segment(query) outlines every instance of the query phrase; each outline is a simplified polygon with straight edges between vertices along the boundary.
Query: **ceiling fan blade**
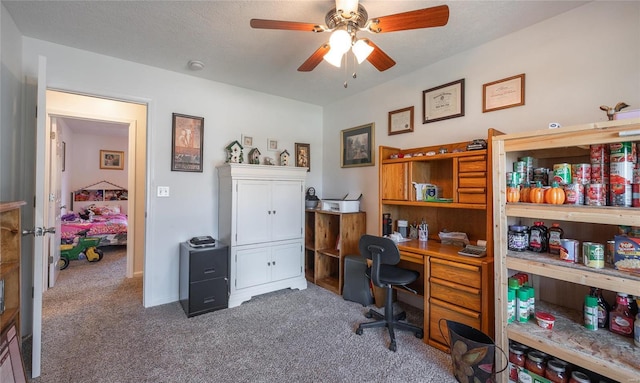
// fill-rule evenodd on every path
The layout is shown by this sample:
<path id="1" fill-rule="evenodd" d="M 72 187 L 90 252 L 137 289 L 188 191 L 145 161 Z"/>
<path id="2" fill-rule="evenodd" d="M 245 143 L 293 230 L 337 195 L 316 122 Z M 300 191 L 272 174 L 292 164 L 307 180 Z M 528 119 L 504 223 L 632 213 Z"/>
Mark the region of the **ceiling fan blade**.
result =
<path id="1" fill-rule="evenodd" d="M 368 39 L 364 39 L 366 43 L 370 46 L 374 48 L 374 49 L 371 53 L 367 58 L 370 63 L 380 71 L 384 71 L 394 66 L 397 63 L 376 45 Z"/>
<path id="2" fill-rule="evenodd" d="M 263 29 L 291 30 L 297 31 L 322 32 L 327 29 L 323 26 L 319 25 L 310 23 L 296 22 L 286 21 L 270 20 L 262 19 L 250 19 L 250 25 L 252 28 Z"/>
<path id="3" fill-rule="evenodd" d="M 449 15 L 449 7 L 445 5 L 390 15 L 371 19 L 368 27 L 371 32 L 376 33 L 381 33 L 415 29 L 443 26 L 448 23 Z"/>
<path id="4" fill-rule="evenodd" d="M 330 50 L 329 44 L 324 44 L 316 50 L 297 70 L 303 72 L 308 72 L 313 70 L 323 59 L 324 55 Z"/>

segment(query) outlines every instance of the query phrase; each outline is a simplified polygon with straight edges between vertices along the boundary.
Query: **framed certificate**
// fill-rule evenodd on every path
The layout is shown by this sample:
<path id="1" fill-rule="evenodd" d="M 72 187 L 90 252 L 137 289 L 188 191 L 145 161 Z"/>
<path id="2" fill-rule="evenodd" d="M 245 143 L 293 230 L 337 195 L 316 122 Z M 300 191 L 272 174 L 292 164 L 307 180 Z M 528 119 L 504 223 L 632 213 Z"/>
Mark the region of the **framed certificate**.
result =
<path id="1" fill-rule="evenodd" d="M 430 123 L 447 119 L 464 116 L 465 112 L 464 98 L 464 90 L 465 80 L 462 79 L 423 91 L 423 124 Z"/>

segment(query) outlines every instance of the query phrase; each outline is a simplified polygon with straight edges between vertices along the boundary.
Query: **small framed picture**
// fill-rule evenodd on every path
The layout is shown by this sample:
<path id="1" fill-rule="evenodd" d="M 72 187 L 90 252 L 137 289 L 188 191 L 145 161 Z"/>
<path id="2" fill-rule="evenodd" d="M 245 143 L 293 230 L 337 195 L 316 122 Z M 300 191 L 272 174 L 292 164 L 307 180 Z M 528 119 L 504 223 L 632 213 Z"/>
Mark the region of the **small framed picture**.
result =
<path id="1" fill-rule="evenodd" d="M 172 116 L 172 126 L 171 171 L 196 172 L 203 172 L 203 150 L 204 118 L 173 113 Z"/>
<path id="2" fill-rule="evenodd" d="M 295 143 L 295 157 L 296 155 L 295 161 L 296 167 L 307 167 L 307 171 L 310 172 L 310 144 L 299 143 Z"/>
<path id="3" fill-rule="evenodd" d="M 243 147 L 253 147 L 253 137 L 245 135 L 242 135 L 242 139 L 241 142 Z"/>
<path id="4" fill-rule="evenodd" d="M 524 105 L 525 103 L 525 74 L 518 75 L 499 80 L 489 83 L 483 85 L 483 113 Z"/>
<path id="5" fill-rule="evenodd" d="M 388 135 L 391 135 L 404 133 L 413 132 L 414 128 L 414 106 L 389 112 Z"/>
<path id="6" fill-rule="evenodd" d="M 109 169 L 120 170 L 124 169 L 124 152 L 122 151 L 104 150 L 100 150 L 100 169 Z"/>
<path id="7" fill-rule="evenodd" d="M 277 151 L 278 149 L 278 141 L 274 139 L 268 139 L 267 148 L 271 151 Z"/>
<path id="8" fill-rule="evenodd" d="M 375 153 L 374 148 L 374 122 L 368 124 L 344 130 L 341 131 L 341 167 L 373 166 L 375 164 L 374 157 Z"/>

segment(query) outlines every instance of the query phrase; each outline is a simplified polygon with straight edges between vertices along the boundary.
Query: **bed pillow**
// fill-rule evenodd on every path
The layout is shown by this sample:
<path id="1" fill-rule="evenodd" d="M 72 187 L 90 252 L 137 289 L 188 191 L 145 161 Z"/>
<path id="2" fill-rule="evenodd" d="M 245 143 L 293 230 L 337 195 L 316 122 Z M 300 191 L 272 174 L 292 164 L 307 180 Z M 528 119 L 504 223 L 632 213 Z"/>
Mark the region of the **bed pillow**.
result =
<path id="1" fill-rule="evenodd" d="M 101 212 L 102 215 L 114 215 L 122 213 L 119 205 L 110 205 L 108 206 L 103 206 Z"/>

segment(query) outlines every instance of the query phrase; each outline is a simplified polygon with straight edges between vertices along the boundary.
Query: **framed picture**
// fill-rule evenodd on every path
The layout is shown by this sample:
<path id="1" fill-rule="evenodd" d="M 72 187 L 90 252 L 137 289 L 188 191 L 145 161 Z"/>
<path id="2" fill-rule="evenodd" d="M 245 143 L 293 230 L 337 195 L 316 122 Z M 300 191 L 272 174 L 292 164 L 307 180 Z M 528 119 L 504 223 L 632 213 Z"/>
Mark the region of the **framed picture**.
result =
<path id="1" fill-rule="evenodd" d="M 499 80 L 489 83 L 483 85 L 483 113 L 508 108 L 524 105 L 525 103 L 525 74 L 518 75 Z"/>
<path id="2" fill-rule="evenodd" d="M 439 121 L 452 118 L 464 116 L 465 112 L 465 107 L 464 102 L 465 98 L 464 91 L 465 80 L 462 79 L 423 91 L 423 124 Z"/>
<path id="3" fill-rule="evenodd" d="M 274 139 L 268 139 L 267 148 L 268 150 L 273 151 L 277 151 L 278 149 L 278 141 Z"/>
<path id="4" fill-rule="evenodd" d="M 203 138 L 204 118 L 173 113 L 172 118 L 172 152 L 171 171 L 196 172 L 203 172 Z"/>
<path id="5" fill-rule="evenodd" d="M 242 138 L 241 142 L 243 147 L 253 147 L 253 137 L 244 135 L 242 135 Z"/>
<path id="6" fill-rule="evenodd" d="M 66 169 L 66 142 L 62 141 L 62 147 L 61 145 L 62 151 L 62 160 L 61 158 L 62 163 L 61 168 L 62 166 L 62 171 L 63 173 Z"/>
<path id="7" fill-rule="evenodd" d="M 124 169 L 124 151 L 100 150 L 100 169 L 111 169 L 120 170 Z"/>
<path id="8" fill-rule="evenodd" d="M 373 166 L 375 162 L 374 139 L 374 122 L 368 124 L 344 130 L 341 131 L 341 167 Z"/>
<path id="9" fill-rule="evenodd" d="M 388 135 L 391 135 L 404 133 L 413 132 L 414 128 L 414 106 L 389 112 Z"/>
<path id="10" fill-rule="evenodd" d="M 299 143 L 295 143 L 295 167 L 308 167 L 307 171 L 310 172 L 310 144 Z"/>

